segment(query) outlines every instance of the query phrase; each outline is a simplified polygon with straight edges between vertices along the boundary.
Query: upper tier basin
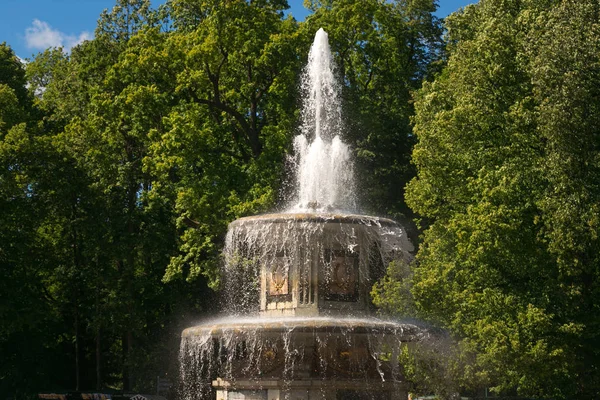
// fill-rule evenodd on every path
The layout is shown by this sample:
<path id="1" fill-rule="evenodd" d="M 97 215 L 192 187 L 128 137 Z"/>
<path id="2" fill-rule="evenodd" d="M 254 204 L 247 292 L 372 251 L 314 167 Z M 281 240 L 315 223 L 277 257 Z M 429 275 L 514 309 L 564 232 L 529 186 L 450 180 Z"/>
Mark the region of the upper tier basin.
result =
<path id="1" fill-rule="evenodd" d="M 256 311 L 265 316 L 304 316 L 345 315 L 360 316 L 369 314 L 371 306 L 369 295 L 373 283 L 382 276 L 389 261 L 393 259 L 400 259 L 409 262 L 413 248 L 403 228 L 391 219 L 361 215 L 332 213 L 285 213 L 262 215 L 238 219 L 230 224 L 225 250 L 226 268 L 224 279 L 230 298 L 228 303 L 232 312 Z M 248 306 L 250 310 L 240 310 L 240 305 Z"/>

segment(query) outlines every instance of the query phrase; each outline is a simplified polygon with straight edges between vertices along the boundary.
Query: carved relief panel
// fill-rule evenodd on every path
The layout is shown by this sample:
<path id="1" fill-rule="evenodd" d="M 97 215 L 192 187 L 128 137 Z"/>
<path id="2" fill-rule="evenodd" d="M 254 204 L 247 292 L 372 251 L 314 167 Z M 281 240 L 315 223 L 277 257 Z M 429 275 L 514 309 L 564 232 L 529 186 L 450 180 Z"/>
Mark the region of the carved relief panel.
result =
<path id="1" fill-rule="evenodd" d="M 325 256 L 325 261 L 328 268 L 325 278 L 325 300 L 332 301 L 339 301 L 354 302 L 358 301 L 359 293 L 359 254 L 356 252 L 352 253 L 341 250 L 331 250 L 327 249 Z"/>
<path id="2" fill-rule="evenodd" d="M 267 299 L 270 301 L 287 301 L 291 300 L 290 274 L 291 264 L 289 257 L 288 258 L 284 252 L 278 252 L 271 260 L 271 262 L 267 270 Z"/>

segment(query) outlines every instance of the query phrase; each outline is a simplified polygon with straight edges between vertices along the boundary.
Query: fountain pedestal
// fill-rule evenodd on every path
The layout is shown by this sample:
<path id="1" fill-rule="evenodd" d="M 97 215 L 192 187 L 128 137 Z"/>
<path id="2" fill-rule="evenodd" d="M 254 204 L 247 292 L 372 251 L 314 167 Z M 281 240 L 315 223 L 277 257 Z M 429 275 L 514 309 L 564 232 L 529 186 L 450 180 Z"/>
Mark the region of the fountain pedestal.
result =
<path id="1" fill-rule="evenodd" d="M 355 215 L 317 214 L 271 214 L 240 219 L 230 224 L 225 253 L 227 269 L 225 279 L 230 289 L 229 298 L 230 308 L 242 303 L 254 311 L 253 315 L 226 317 L 186 329 L 182 336 L 182 374 L 185 382 L 194 382 L 185 391 L 203 393 L 199 398 L 291 400 L 310 399 L 342 400 L 349 399 L 407 399 L 407 393 L 402 372 L 395 361 L 408 343 L 419 339 L 423 333 L 416 325 L 381 320 L 370 316 L 372 307 L 369 295 L 374 280 L 380 278 L 391 258 L 409 261 L 412 248 L 402 227 L 388 219 Z"/>

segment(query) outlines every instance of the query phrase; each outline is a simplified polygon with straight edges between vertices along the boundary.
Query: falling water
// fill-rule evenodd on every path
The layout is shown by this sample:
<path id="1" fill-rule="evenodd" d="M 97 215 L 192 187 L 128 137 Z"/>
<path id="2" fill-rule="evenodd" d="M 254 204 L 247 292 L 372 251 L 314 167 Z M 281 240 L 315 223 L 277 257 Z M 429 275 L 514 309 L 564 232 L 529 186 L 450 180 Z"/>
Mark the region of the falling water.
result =
<path id="1" fill-rule="evenodd" d="M 403 228 L 392 220 L 371 216 L 346 214 L 342 215 L 326 214 L 285 214 L 269 214 L 238 219 L 229 225 L 223 252 L 224 263 L 222 273 L 222 308 L 228 315 L 242 315 L 255 314 L 259 312 L 259 287 L 261 272 L 265 266 L 275 265 L 282 259 L 283 275 L 296 275 L 299 282 L 298 290 L 308 295 L 309 287 L 313 285 L 303 266 L 312 264 L 317 258 L 323 279 L 327 281 L 332 278 L 332 265 L 327 256 L 331 249 L 337 249 L 347 254 L 359 256 L 361 268 L 369 270 L 370 279 L 376 279 L 384 275 L 386 267 L 392 260 L 402 260 L 408 264 L 412 259 L 411 253 L 414 249 Z M 353 310 L 354 316 L 363 315 L 357 310 Z"/>
<path id="2" fill-rule="evenodd" d="M 301 132 L 294 140 L 294 157 L 293 162 L 296 180 L 296 196 L 289 211 L 293 212 L 306 211 L 351 211 L 356 209 L 355 188 L 351 150 L 341 139 L 342 128 L 341 105 L 339 93 L 340 89 L 335 77 L 335 68 L 328 40 L 328 34 L 322 29 L 318 29 L 308 57 L 308 62 L 302 77 L 303 102 Z"/>
<path id="3" fill-rule="evenodd" d="M 253 381 L 255 387 L 261 388 L 261 380 L 273 381 L 283 378 L 284 385 L 310 378 L 316 387 L 321 382 L 325 388 L 337 380 L 346 380 L 357 383 L 360 388 L 374 392 L 367 399 L 380 400 L 386 398 L 379 392 L 388 379 L 392 383 L 403 378 L 397 364 L 384 362 L 386 355 L 399 353 L 404 342 L 414 341 L 423 337 L 423 331 L 414 325 L 383 321 L 372 318 L 332 318 L 328 317 L 292 318 L 230 318 L 205 321 L 202 325 L 184 330 L 181 346 L 182 363 L 181 373 L 184 384 L 184 398 L 191 400 L 211 398 L 211 378 L 218 377 L 230 382 L 241 381 Z M 329 398 L 320 396 L 315 399 Z"/>

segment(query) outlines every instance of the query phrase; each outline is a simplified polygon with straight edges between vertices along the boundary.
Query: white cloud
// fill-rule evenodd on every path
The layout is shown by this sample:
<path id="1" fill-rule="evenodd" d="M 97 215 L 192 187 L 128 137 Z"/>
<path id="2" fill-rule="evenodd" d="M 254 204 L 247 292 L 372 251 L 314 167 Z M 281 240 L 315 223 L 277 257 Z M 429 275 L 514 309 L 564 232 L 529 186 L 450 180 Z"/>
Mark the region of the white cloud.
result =
<path id="1" fill-rule="evenodd" d="M 34 19 L 31 26 L 26 29 L 25 34 L 26 46 L 31 49 L 44 50 L 50 47 L 63 47 L 65 51 L 69 51 L 73 47 L 83 42 L 83 41 L 92 39 L 92 35 L 86 31 L 81 32 L 78 36 L 74 35 L 69 35 L 52 28 L 48 23 L 37 19 Z"/>

